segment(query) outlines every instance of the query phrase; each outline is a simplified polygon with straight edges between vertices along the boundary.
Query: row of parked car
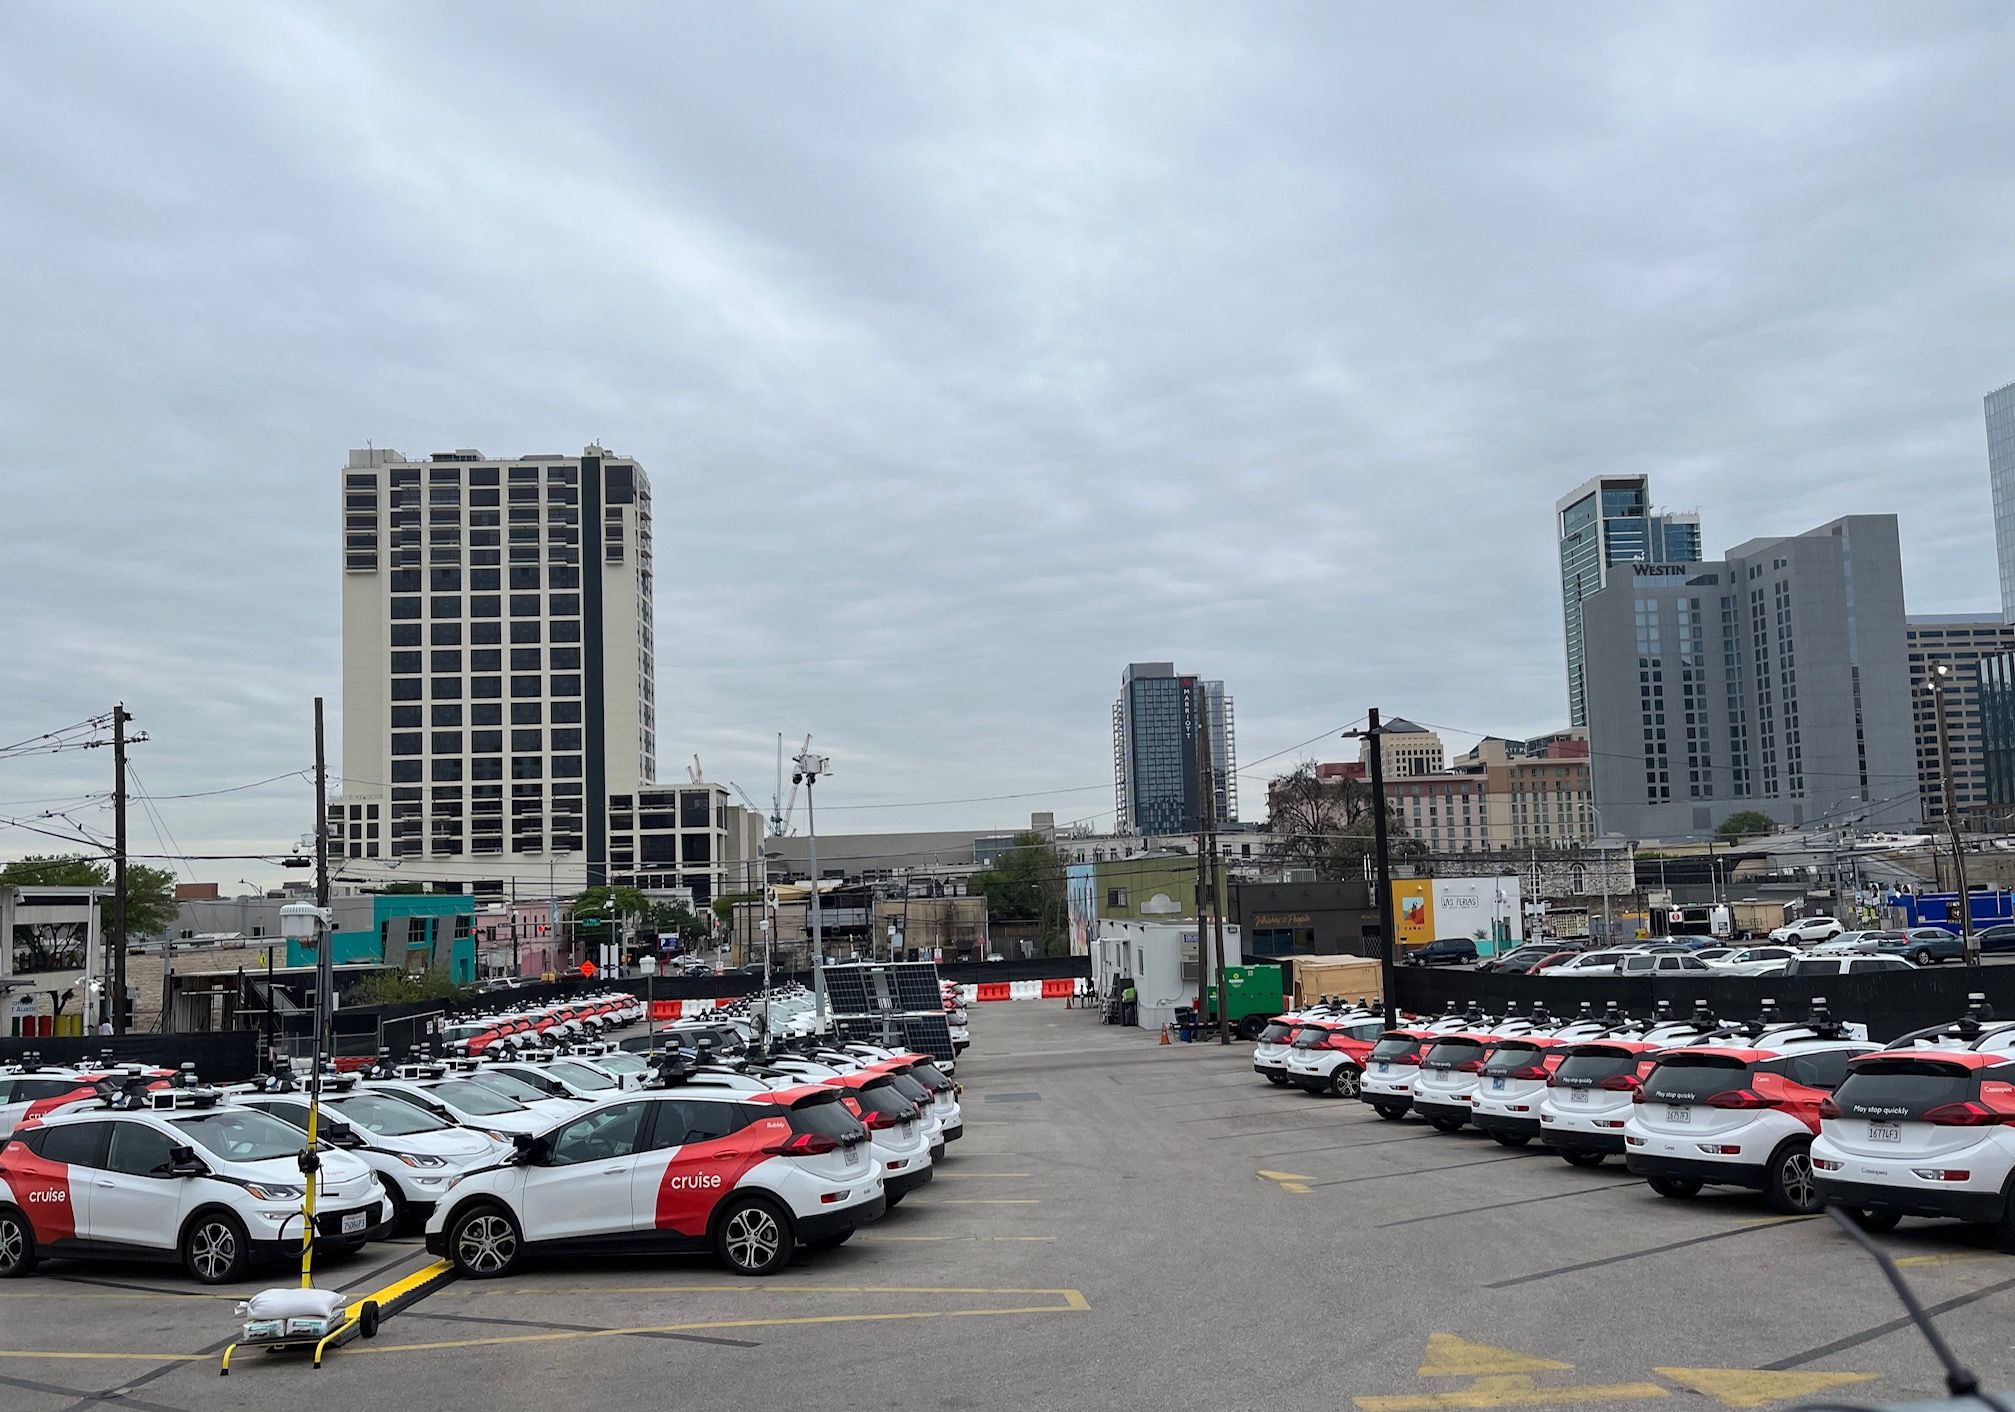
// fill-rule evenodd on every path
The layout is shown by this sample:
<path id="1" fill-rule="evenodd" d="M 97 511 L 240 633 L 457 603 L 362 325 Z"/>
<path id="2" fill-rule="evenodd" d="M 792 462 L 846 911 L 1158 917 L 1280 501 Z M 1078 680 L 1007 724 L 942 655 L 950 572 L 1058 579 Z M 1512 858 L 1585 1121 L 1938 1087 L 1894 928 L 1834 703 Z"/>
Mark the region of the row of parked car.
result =
<path id="1" fill-rule="evenodd" d="M 1591 950 L 1562 948 L 1554 944 L 1529 944 L 1477 964 L 1478 971 L 1563 977 L 1634 975 L 1757 976 L 1854 974 L 1912 969 L 1964 956 L 1959 937 L 1930 929 L 1914 929 L 1909 933 L 1852 933 L 1806 948 L 1781 943 L 1731 944 L 1704 937 L 1654 938 L 1627 945 Z"/>
<path id="2" fill-rule="evenodd" d="M 498 1042 L 481 1052 L 340 1071 L 325 1063 L 319 1081 L 316 1249 L 343 1251 L 415 1226 L 467 1276 L 505 1275 L 525 1256 L 549 1252 L 710 1250 L 731 1273 L 766 1276 L 782 1268 L 796 1251 L 836 1247 L 924 1182 L 964 1125 L 950 1062 L 906 1050 L 801 1037 L 750 1048 L 751 1032 L 725 1020 L 670 1026 L 645 1040 L 646 1052 L 586 1041 L 564 1050 Z M 0 1070 L 0 1278 L 25 1275 L 45 1256 L 175 1260 L 205 1284 L 239 1280 L 253 1260 L 299 1253 L 312 1077 L 281 1073 L 244 1086 L 204 1086 L 190 1073 L 121 1065 L 77 1070 L 28 1062 Z"/>
<path id="3" fill-rule="evenodd" d="M 1383 1119 L 1418 1114 L 1443 1133 L 1473 1127 L 1508 1147 L 1540 1142 L 1573 1166 L 1594 1166 L 1618 1156 L 1660 1196 L 1687 1199 L 1711 1184 L 1755 1189 L 1786 1214 L 1810 1213 L 1827 1202 L 1848 1208 L 1867 1229 L 1891 1229 L 1906 1215 L 1994 1223 L 2003 1249 L 2015 1252 L 2015 1024 L 1994 1020 L 1982 996 L 1961 1019 L 1877 1045 L 1862 1025 L 1834 1019 L 1822 999 L 1802 1021 L 1786 1018 L 1767 1000 L 1756 1019 L 1731 1024 L 1702 1007 L 1682 1019 L 1662 1005 L 1652 1017 L 1635 1020 L 1615 1010 L 1560 1020 L 1539 1007 L 1525 1015 L 1484 1016 L 1473 1007 L 1388 1028 L 1380 1013 L 1341 1001 L 1281 1017 L 1261 1035 L 1253 1067 L 1271 1082 L 1365 1102 Z"/>

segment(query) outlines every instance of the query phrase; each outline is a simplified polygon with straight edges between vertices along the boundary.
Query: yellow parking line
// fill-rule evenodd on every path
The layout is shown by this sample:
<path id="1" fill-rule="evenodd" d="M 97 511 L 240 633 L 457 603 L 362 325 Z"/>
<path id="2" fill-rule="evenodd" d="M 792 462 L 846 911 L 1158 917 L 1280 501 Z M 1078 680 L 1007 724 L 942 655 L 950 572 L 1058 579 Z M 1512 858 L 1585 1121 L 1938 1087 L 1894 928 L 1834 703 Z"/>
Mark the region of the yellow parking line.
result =
<path id="1" fill-rule="evenodd" d="M 569 1330 L 404 1344 L 368 1343 L 354 1347 L 352 1351 L 375 1354 L 467 1348 L 669 1333 L 872 1322 L 911 1321 L 968 1317 L 994 1317 L 1089 1312 L 1089 1305 L 1080 1291 L 1050 1291 L 1064 1296 L 1064 1304 L 1000 1309 L 965 1309 L 780 1317 L 757 1319 L 704 1321 L 600 1330 Z"/>
<path id="2" fill-rule="evenodd" d="M 160 1362 L 171 1361 L 204 1361 L 213 1355 L 185 1353 L 111 1352 L 96 1352 L 45 1350 L 0 1350 L 0 1358 L 12 1359 L 113 1360 Z"/>
<path id="3" fill-rule="evenodd" d="M 1042 1203 L 1037 1199 L 951 1199 L 930 1204 L 955 1205 L 1005 1205 L 1030 1206 Z"/>
<path id="4" fill-rule="evenodd" d="M 554 1286 L 481 1288 L 463 1284 L 444 1291 L 441 1297 L 478 1294 L 488 1297 L 528 1296 L 541 1297 L 556 1294 L 605 1294 L 670 1293 L 821 1294 L 1068 1295 L 1072 1291 L 1054 1287 L 981 1287 L 826 1285 L 805 1285 L 777 1282 L 766 1285 L 747 1282 L 732 1284 L 657 1284 L 610 1286 Z"/>
<path id="5" fill-rule="evenodd" d="M 1023 1172 L 987 1172 L 941 1171 L 936 1173 L 935 1180 L 1000 1179 L 1024 1179 L 1032 1177 L 1033 1173 Z"/>
<path id="6" fill-rule="evenodd" d="M 1998 1252 L 1984 1251 L 1957 1251 L 1944 1253 L 1900 1257 L 1894 1262 L 1900 1267 L 1917 1267 L 1986 1260 L 2004 1260 L 2009 1257 Z"/>
<path id="7" fill-rule="evenodd" d="M 1663 1398 L 1670 1395 L 1669 1390 L 1655 1383 L 1539 1387 L 1529 1375 L 1502 1375 L 1477 1378 L 1468 1388 L 1449 1392 L 1355 1397 L 1355 1405 L 1364 1412 L 1439 1412 L 1443 1409 L 1495 1409 L 1513 1407 L 1551 1407 L 1565 1404 Z"/>

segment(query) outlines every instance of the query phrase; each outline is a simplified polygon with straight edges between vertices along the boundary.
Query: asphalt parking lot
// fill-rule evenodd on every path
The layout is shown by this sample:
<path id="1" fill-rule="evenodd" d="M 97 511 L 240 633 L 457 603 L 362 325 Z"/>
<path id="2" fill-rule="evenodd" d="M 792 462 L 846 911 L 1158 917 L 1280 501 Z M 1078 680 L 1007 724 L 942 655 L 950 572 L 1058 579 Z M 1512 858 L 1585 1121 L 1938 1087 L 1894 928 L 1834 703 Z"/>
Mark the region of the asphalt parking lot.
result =
<path id="1" fill-rule="evenodd" d="M 291 1355 L 244 1355 L 220 1381 L 216 1355 L 236 1330 L 232 1300 L 286 1278 L 277 1270 L 221 1296 L 161 1267 L 58 1264 L 0 1290 L 0 1402 L 13 1412 L 268 1407 L 313 1396 L 348 1406 L 539 1409 L 601 1405 L 1108 1408 L 1333 1404 L 1383 1412 L 1450 1407 L 1774 1406 L 1820 1394 L 1858 1402 L 1938 1395 L 1942 1379 L 1876 1272 L 1829 1223 L 1776 1217 L 1747 1193 L 1665 1201 L 1615 1167 L 1578 1171 L 1541 1152 L 1379 1119 L 1361 1105 L 1269 1087 L 1249 1070 L 1249 1046 L 1166 1046 L 1045 1001 L 973 1007 L 974 1046 L 961 1066 L 968 1129 L 933 1183 L 846 1246 L 765 1280 L 733 1280 L 704 1259 L 549 1263 L 502 1281 L 452 1283 L 312 1372 Z M 1996 1386 L 2015 1386 L 2015 1261 L 1994 1251 L 1985 1232 L 1912 1221 L 1886 1237 L 1954 1346 Z M 367 1292 L 427 1263 L 416 1241 L 377 1245 L 326 1270 L 324 1282 Z"/>

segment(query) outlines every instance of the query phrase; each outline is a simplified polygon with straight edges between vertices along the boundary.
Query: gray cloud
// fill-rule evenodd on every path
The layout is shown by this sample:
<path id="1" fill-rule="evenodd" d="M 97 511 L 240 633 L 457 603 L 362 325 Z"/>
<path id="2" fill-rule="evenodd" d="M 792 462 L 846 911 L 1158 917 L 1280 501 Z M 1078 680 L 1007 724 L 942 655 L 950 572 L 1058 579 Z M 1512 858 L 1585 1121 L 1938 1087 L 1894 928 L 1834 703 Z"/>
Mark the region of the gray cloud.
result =
<path id="1" fill-rule="evenodd" d="M 338 698 L 334 473 L 349 445 L 570 451 L 592 437 L 644 460 L 658 489 L 661 753 L 768 795 L 776 733 L 811 730 L 836 759 L 827 807 L 1057 790 L 1053 798 L 832 814 L 836 828 L 1012 823 L 1030 806 L 1077 818 L 1110 808 L 1108 708 L 1125 661 L 1166 656 L 1230 682 L 1249 760 L 1381 706 L 1469 730 L 1537 731 L 1565 715 L 1549 507 L 1560 491 L 1599 471 L 1649 470 L 1664 502 L 1701 509 L 1714 547 L 1856 511 L 1899 511 L 1915 611 L 1993 606 L 1980 394 L 2015 377 L 2002 64 L 2012 20 L 2001 6 L 1409 11 L 1280 4 L 878 10 L 441 4 L 15 6 L 0 14 L 0 304 L 7 680 L 0 733 L 13 740 L 126 699 L 154 738 L 135 757 L 151 790 L 190 793 L 304 767 L 310 695 Z M 293 783 L 161 807 L 189 852 L 282 848 L 309 823 L 305 787 Z M 100 752 L 0 764 L 0 801 L 103 790 Z"/>

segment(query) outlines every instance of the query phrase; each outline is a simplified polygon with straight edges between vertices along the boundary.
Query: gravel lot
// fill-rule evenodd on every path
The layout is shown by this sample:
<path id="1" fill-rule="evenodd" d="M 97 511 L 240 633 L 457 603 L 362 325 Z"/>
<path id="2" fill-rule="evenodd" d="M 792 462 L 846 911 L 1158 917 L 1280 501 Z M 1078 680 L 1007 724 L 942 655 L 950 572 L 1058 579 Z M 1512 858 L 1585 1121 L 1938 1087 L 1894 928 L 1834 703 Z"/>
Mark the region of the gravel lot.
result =
<path id="1" fill-rule="evenodd" d="M 280 1357 L 249 1355 L 219 1381 L 215 1354 L 236 1329 L 230 1299 L 285 1278 L 277 1271 L 221 1298 L 160 1267 L 57 1264 L 0 1291 L 0 1401 L 13 1412 L 264 1407 L 310 1395 L 350 1406 L 528 1409 L 650 1405 L 713 1406 L 1136 1408 L 1334 1405 L 1384 1412 L 1443 1407 L 1767 1406 L 1821 1391 L 1853 1401 L 1937 1395 L 1943 1383 L 1875 1271 L 1828 1223 L 1774 1218 L 1754 1195 L 1663 1201 L 1616 1167 L 1578 1172 L 1544 1153 L 1377 1119 L 1360 1105 L 1271 1088 L 1249 1070 L 1249 1046 L 1166 1046 L 1049 1002 L 974 1007 L 974 1044 L 961 1066 L 968 1131 L 933 1184 L 845 1247 L 766 1281 L 732 1280 L 701 1259 L 550 1264 L 503 1282 L 451 1284 L 314 1372 Z M 1910 1221 L 1886 1237 L 1951 1340 L 1994 1386 L 2015 1386 L 2015 1261 L 1994 1252 L 1985 1232 Z M 415 1242 L 375 1246 L 327 1271 L 327 1282 L 370 1291 L 426 1262 Z"/>

